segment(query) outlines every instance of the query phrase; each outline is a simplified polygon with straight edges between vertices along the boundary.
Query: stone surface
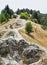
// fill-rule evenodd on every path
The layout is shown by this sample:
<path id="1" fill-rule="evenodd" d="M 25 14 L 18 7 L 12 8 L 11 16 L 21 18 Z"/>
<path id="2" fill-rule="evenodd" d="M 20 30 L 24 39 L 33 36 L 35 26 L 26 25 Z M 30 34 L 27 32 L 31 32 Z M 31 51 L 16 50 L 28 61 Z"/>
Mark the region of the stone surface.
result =
<path id="1" fill-rule="evenodd" d="M 40 59 L 43 55 L 43 53 L 46 53 L 40 49 L 37 45 L 31 44 L 32 45 L 29 44 L 24 40 L 23 39 L 18 41 L 14 39 L 10 38 L 6 40 L 2 40 L 2 42 L 0 42 L 0 55 L 3 57 L 8 57 L 8 53 L 9 55 L 12 59 L 13 59 L 18 62 L 21 60 L 23 60 L 23 63 L 28 64 L 29 64 L 39 61 Z M 9 57 L 9 59 L 10 59 L 10 58 Z"/>

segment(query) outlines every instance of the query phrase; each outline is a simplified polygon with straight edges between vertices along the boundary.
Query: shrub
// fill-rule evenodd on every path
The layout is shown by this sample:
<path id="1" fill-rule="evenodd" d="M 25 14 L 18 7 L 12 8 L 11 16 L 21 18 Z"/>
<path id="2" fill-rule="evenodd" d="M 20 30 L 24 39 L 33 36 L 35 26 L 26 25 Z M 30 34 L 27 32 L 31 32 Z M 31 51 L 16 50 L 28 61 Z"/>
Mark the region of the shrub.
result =
<path id="1" fill-rule="evenodd" d="M 5 22 L 3 21 L 7 21 L 7 20 L 4 14 L 0 14 L 0 23 Z"/>
<path id="2" fill-rule="evenodd" d="M 45 25 L 40 26 L 45 30 L 47 30 L 47 26 Z"/>
<path id="3" fill-rule="evenodd" d="M 13 18 L 16 18 L 17 16 L 18 15 L 13 15 Z"/>
<path id="4" fill-rule="evenodd" d="M 47 17 L 42 17 L 40 23 L 41 21 L 41 25 L 46 25 L 47 27 Z"/>
<path id="5" fill-rule="evenodd" d="M 25 28 L 26 32 L 29 34 L 31 31 L 32 33 L 32 27 L 31 22 L 27 22 Z"/>
<path id="6" fill-rule="evenodd" d="M 20 18 L 28 20 L 26 19 L 30 19 L 30 15 L 26 12 L 24 12 L 20 14 Z"/>
<path id="7" fill-rule="evenodd" d="M 37 19 L 32 19 L 33 22 L 38 23 Z"/>

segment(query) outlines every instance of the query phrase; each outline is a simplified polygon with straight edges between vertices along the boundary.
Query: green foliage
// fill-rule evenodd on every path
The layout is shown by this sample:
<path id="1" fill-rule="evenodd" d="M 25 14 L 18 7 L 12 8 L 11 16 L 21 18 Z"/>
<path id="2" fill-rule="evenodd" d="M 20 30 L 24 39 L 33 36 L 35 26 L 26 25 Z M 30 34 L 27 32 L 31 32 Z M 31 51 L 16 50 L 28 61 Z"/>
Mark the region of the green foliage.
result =
<path id="1" fill-rule="evenodd" d="M 27 7 L 26 9 L 19 9 L 16 11 L 16 15 L 17 13 L 18 15 L 24 12 L 27 12 L 28 14 L 32 14 L 32 8 L 30 11 Z"/>
<path id="2" fill-rule="evenodd" d="M 37 19 L 38 22 L 35 23 L 39 23 L 40 25 L 40 21 L 41 15 L 39 11 L 33 11 L 32 16 L 33 18 Z"/>
<path id="3" fill-rule="evenodd" d="M 6 23 L 7 20 L 4 14 L 0 14 L 0 23 L 4 22 L 5 21 Z"/>
<path id="4" fill-rule="evenodd" d="M 30 11 L 30 14 L 34 13 L 33 12 L 32 8 Z"/>
<path id="5" fill-rule="evenodd" d="M 20 14 L 20 18 L 28 20 L 26 19 L 30 19 L 30 15 L 26 12 L 24 12 Z"/>
<path id="6" fill-rule="evenodd" d="M 12 12 L 14 11 L 10 9 L 8 5 L 1 11 L 0 18 L 0 23 L 8 21 L 12 16 L 14 12 Z"/>
<path id="7" fill-rule="evenodd" d="M 32 19 L 33 22 L 38 23 L 38 20 L 36 19 Z"/>
<path id="8" fill-rule="evenodd" d="M 16 18 L 18 16 L 14 14 L 13 17 L 14 18 Z"/>
<path id="9" fill-rule="evenodd" d="M 47 26 L 45 25 L 41 25 L 41 27 L 45 30 L 47 30 Z"/>
<path id="10" fill-rule="evenodd" d="M 17 9 L 16 13 L 18 16 L 21 12 L 20 9 Z"/>
<path id="11" fill-rule="evenodd" d="M 25 28 L 26 32 L 29 34 L 31 31 L 32 33 L 32 27 L 31 22 L 27 22 Z"/>
<path id="12" fill-rule="evenodd" d="M 34 11 L 33 10 L 32 17 L 37 19 L 37 13 L 38 12 Z"/>
<path id="13" fill-rule="evenodd" d="M 47 17 L 42 17 L 40 21 L 42 26 L 41 27 L 45 30 L 47 30 Z"/>
<path id="14" fill-rule="evenodd" d="M 41 14 L 42 17 L 47 17 L 47 14 Z"/>
<path id="15" fill-rule="evenodd" d="M 10 9 L 8 5 L 2 10 L 2 12 L 0 13 L 5 14 L 6 18 L 11 18 L 13 14 L 14 13 L 12 9 Z"/>
<path id="16" fill-rule="evenodd" d="M 46 25 L 47 27 L 47 17 L 42 17 L 41 20 L 41 25 Z"/>
<path id="17" fill-rule="evenodd" d="M 36 23 L 43 25 L 42 28 L 45 27 L 43 28 L 47 28 L 47 14 L 43 14 L 39 12 L 41 11 L 31 10 L 33 9 L 29 10 L 28 8 L 24 9 L 18 9 L 16 12 L 16 14 L 20 15 L 20 18 L 28 20 L 31 20 Z M 9 8 L 8 4 L 1 12 L 0 17 L 0 23 L 8 21 L 11 17 L 12 19 L 12 15 L 14 19 L 15 18 L 18 16 L 14 15 L 14 14 L 13 10 Z M 30 15 L 31 15 L 31 16 L 30 17 Z"/>

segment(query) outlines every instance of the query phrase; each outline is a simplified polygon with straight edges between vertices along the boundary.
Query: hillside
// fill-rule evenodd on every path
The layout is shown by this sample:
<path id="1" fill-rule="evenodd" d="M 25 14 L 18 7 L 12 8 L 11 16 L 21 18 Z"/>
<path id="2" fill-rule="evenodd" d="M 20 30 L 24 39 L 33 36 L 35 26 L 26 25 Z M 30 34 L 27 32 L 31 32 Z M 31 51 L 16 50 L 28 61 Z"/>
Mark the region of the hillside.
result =
<path id="1" fill-rule="evenodd" d="M 32 31 L 31 36 L 27 35 L 24 28 L 19 30 L 19 31 L 23 37 L 27 40 L 31 42 L 37 43 L 47 48 L 47 31 L 42 29 L 40 24 L 36 24 L 38 23 L 31 22 L 31 23 L 33 27 L 33 33 Z M 11 19 L 6 23 L 0 24 L 0 30 L 9 29 L 9 28 L 11 24 L 14 30 L 15 28 L 19 27 L 19 24 L 17 25 L 16 26 L 15 19 Z M 21 20 L 17 18 L 16 20 L 17 22 L 20 21 L 21 21 L 22 24 L 22 20 L 24 22 L 28 22 L 26 21 L 25 21 L 21 19 Z M 1 30 L 0 32 L 1 34 Z M 17 19 L 18 19 L 19 20 L 17 20 Z M 20 24 L 20 26 L 21 26 L 21 25 Z"/>
<path id="2" fill-rule="evenodd" d="M 1 54 L 0 60 L 0 64 L 7 65 L 31 65 L 29 64 L 34 65 L 35 64 L 36 65 L 40 65 L 38 64 L 42 65 L 46 65 L 47 63 L 47 49 L 46 51 L 47 48 L 47 35 L 47 31 L 45 31 L 40 27 L 42 26 L 33 22 L 31 22 L 33 27 L 33 33 L 32 31 L 31 36 L 28 36 L 25 31 L 24 27 L 28 21 L 24 19 L 20 19 L 19 16 L 15 19 L 11 19 L 6 23 L 4 23 L 0 24 L 0 35 L 2 32 L 2 35 L 0 37 L 0 56 Z M 43 47 L 39 46 L 40 43 L 42 45 L 45 47 L 46 47 L 46 48 L 43 49 Z M 34 42 L 38 43 L 38 45 L 37 45 L 33 43 L 36 43 Z M 45 42 L 46 44 L 44 44 Z"/>
<path id="3" fill-rule="evenodd" d="M 31 23 L 33 27 L 33 31 L 30 35 L 30 36 L 26 34 L 25 29 L 24 28 L 20 30 L 19 31 L 24 38 L 28 41 L 32 42 L 37 43 L 47 48 L 47 31 L 44 30 L 40 27 L 42 26 L 33 22 L 31 22 Z"/>
<path id="4" fill-rule="evenodd" d="M 29 8 L 27 7 L 26 9 L 26 7 L 22 9 L 18 8 L 14 13 L 14 11 L 12 7 L 11 8 L 9 7 L 12 3 L 13 6 L 13 1 L 9 6 L 9 2 L 8 1 L 8 5 L 5 6 L 0 13 L 0 65 L 47 65 L 47 14 L 42 13 L 38 10 L 27 9 Z M 6 2 L 3 3 L 6 4 Z"/>

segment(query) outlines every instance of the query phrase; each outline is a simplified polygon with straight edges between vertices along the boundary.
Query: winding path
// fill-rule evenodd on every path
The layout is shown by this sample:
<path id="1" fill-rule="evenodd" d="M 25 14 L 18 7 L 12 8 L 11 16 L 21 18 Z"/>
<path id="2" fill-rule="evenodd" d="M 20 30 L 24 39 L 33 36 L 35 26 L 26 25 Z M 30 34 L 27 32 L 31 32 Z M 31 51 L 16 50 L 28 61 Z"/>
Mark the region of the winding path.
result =
<path id="1" fill-rule="evenodd" d="M 26 23 L 25 20 L 21 20 L 24 21 L 23 24 L 23 26 L 19 28 L 14 29 L 10 29 L 9 27 L 9 29 L 1 30 L 3 33 L 5 31 L 6 32 L 2 37 L 1 39 L 0 37 L 0 40 L 5 40 L 9 38 L 12 38 L 19 41 L 19 40 L 23 39 L 26 40 L 20 35 L 19 30 L 24 28 Z M 10 31 L 15 32 L 14 36 L 5 37 L 7 36 L 7 35 Z M 45 50 L 46 54 L 47 53 L 47 49 L 43 48 L 43 47 L 38 45 L 39 44 L 34 43 L 32 43 L 37 45 L 44 50 Z M 4 58 L 2 58 L 6 64 L 9 62 L 9 60 Z M 13 64 L 14 63 L 18 65 L 20 65 L 20 64 L 13 60 Z M 13 24 L 15 24 L 18 19 L 19 21 L 19 16 L 14 22 Z M 25 22 L 25 23 L 24 24 L 24 22 Z M 29 43 L 30 43 L 30 42 L 29 41 Z M 12 61 L 10 61 L 10 62 L 11 62 Z"/>

